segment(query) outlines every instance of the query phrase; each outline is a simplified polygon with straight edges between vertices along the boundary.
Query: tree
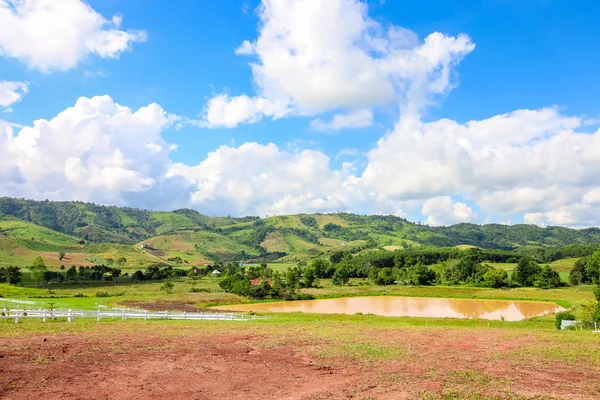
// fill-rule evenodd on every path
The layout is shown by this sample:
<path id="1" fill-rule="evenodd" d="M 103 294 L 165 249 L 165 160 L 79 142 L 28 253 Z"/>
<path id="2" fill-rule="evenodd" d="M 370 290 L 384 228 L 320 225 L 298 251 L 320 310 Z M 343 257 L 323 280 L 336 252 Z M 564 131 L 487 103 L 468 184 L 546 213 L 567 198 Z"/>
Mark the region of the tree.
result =
<path id="1" fill-rule="evenodd" d="M 0 268 L 0 283 L 9 282 L 7 283 L 14 284 L 20 282 L 22 274 L 19 268 L 18 267 L 10 266 L 11 267 L 4 268 Z"/>
<path id="2" fill-rule="evenodd" d="M 291 291 L 299 287 L 299 273 L 298 269 L 294 268 L 290 268 L 286 271 L 285 275 L 285 279 L 287 288 Z"/>
<path id="3" fill-rule="evenodd" d="M 596 284 L 600 284 L 600 248 L 593 253 L 593 255 L 589 259 L 586 265 L 586 271 L 592 282 Z"/>
<path id="4" fill-rule="evenodd" d="M 423 264 L 419 263 L 409 268 L 409 282 L 414 285 L 431 285 L 436 280 L 437 276 L 435 272 Z"/>
<path id="5" fill-rule="evenodd" d="M 389 285 L 394 284 L 395 280 L 394 272 L 392 268 L 383 268 L 378 272 L 377 277 L 375 281 L 378 285 Z"/>
<path id="6" fill-rule="evenodd" d="M 505 270 L 490 268 L 483 276 L 484 282 L 485 287 L 497 288 L 506 287 L 509 285 L 507 272 Z"/>
<path id="7" fill-rule="evenodd" d="M 573 286 L 592 282 L 592 278 L 589 274 L 587 267 L 588 262 L 590 257 L 584 257 L 577 260 L 574 265 L 569 274 L 569 283 Z"/>
<path id="8" fill-rule="evenodd" d="M 120 257 L 120 258 L 116 260 L 117 265 L 122 266 L 125 264 L 126 264 L 127 260 L 125 257 Z"/>
<path id="9" fill-rule="evenodd" d="M 61 262 L 65 256 L 65 253 L 61 251 L 60 253 L 59 251 L 59 255 L 58 258 Z"/>
<path id="10" fill-rule="evenodd" d="M 542 271 L 538 264 L 530 257 L 526 256 L 527 257 L 522 257 L 514 271 L 512 275 L 512 280 L 519 284 L 521 286 L 527 287 L 528 286 L 533 286 L 535 281 L 538 277 L 538 276 Z"/>
<path id="11" fill-rule="evenodd" d="M 75 266 L 72 266 L 67 270 L 66 275 L 67 280 L 75 280 L 75 279 L 77 275 L 77 271 Z"/>
<path id="12" fill-rule="evenodd" d="M 172 294 L 173 292 L 174 285 L 173 282 L 170 281 L 170 279 L 166 279 L 163 284 L 160 288 L 161 291 L 165 291 L 168 294 Z"/>
<path id="13" fill-rule="evenodd" d="M 32 265 L 30 269 L 31 278 L 33 279 L 37 287 L 38 283 L 44 279 L 44 275 L 47 271 L 47 268 L 43 260 L 40 256 L 39 256 L 34 259 L 34 260 Z"/>
<path id="14" fill-rule="evenodd" d="M 316 273 L 316 270 L 312 264 L 308 267 L 307 267 L 304 273 L 304 286 L 308 288 L 314 287 L 318 286 L 319 282 L 319 280 Z"/>
<path id="15" fill-rule="evenodd" d="M 345 266 L 343 266 L 336 269 L 332 279 L 332 284 L 340 286 L 346 284 L 349 282 L 349 274 Z"/>
<path id="16" fill-rule="evenodd" d="M 555 271 L 548 265 L 546 265 L 539 274 L 534 282 L 534 286 L 542 289 L 555 288 L 561 286 L 561 280 L 559 274 Z"/>

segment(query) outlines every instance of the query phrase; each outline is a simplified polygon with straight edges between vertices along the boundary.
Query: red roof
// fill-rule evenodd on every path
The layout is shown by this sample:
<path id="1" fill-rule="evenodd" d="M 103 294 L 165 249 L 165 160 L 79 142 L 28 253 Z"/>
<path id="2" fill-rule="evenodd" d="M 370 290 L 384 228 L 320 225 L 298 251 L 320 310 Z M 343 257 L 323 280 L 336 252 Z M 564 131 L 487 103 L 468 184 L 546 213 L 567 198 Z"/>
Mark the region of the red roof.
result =
<path id="1" fill-rule="evenodd" d="M 254 286 L 260 285 L 263 281 L 265 281 L 272 285 L 272 281 L 271 280 L 255 279 L 254 280 L 250 280 L 251 285 Z"/>

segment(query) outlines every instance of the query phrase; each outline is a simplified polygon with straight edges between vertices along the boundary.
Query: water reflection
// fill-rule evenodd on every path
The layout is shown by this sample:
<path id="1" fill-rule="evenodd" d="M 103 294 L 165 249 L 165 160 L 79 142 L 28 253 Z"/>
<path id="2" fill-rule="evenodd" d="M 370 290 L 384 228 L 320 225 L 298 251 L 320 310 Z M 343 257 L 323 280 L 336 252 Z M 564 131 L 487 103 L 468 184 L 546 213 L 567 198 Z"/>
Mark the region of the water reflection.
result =
<path id="1" fill-rule="evenodd" d="M 457 318 L 499 320 L 503 318 L 508 321 L 516 321 L 537 316 L 554 313 L 562 310 L 562 308 L 550 302 L 468 299 L 422 298 L 383 296 L 375 297 L 354 297 L 330 299 L 283 302 L 235 305 L 219 308 L 228 310 L 266 312 L 291 312 L 352 314 L 361 313 L 365 314 L 369 313 L 382 316 L 408 316 L 412 317 Z"/>

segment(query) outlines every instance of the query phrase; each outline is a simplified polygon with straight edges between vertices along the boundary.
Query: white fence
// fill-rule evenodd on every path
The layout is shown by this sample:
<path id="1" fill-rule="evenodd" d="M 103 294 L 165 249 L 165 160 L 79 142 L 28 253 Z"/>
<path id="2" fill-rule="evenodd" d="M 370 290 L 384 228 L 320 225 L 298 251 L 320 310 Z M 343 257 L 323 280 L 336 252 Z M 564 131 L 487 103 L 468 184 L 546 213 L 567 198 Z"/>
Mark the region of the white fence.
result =
<path id="1" fill-rule="evenodd" d="M 0 310 L 0 319 L 14 319 L 16 324 L 23 319 L 42 319 L 42 323 L 50 319 L 62 318 L 66 318 L 68 322 L 72 322 L 77 318 L 95 318 L 98 322 L 102 319 L 143 319 L 194 320 L 213 320 L 236 321 L 246 321 L 267 318 L 252 315 L 233 313 L 204 313 L 172 312 L 166 311 L 160 312 L 156 311 L 118 310 L 99 310 L 45 309 L 9 309 L 5 308 Z"/>

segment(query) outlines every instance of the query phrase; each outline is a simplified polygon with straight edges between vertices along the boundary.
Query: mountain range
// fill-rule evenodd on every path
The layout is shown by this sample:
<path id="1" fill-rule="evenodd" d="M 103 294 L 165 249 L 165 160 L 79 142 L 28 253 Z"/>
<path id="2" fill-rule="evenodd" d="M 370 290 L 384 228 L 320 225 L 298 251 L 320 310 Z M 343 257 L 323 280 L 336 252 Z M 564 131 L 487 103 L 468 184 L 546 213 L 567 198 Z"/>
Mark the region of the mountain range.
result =
<path id="1" fill-rule="evenodd" d="M 78 202 L 35 201 L 0 197 L 0 266 L 10 265 L 27 266 L 40 254 L 48 266 L 73 265 L 91 265 L 120 259 L 125 267 L 137 268 L 161 261 L 173 264 L 200 265 L 222 260 L 251 260 L 288 261 L 295 258 L 309 258 L 339 250 L 349 250 L 354 253 L 371 249 L 393 250 L 423 246 L 434 247 L 456 246 L 462 248 L 474 246 L 483 248 L 525 250 L 600 242 L 600 228 L 591 228 L 579 230 L 556 226 L 542 227 L 531 225 L 471 224 L 465 223 L 444 227 L 434 227 L 410 222 L 403 218 L 390 215 L 361 215 L 345 213 L 284 215 L 261 218 L 255 216 L 239 217 L 210 217 L 190 209 L 180 209 L 172 211 L 155 211 Z"/>

